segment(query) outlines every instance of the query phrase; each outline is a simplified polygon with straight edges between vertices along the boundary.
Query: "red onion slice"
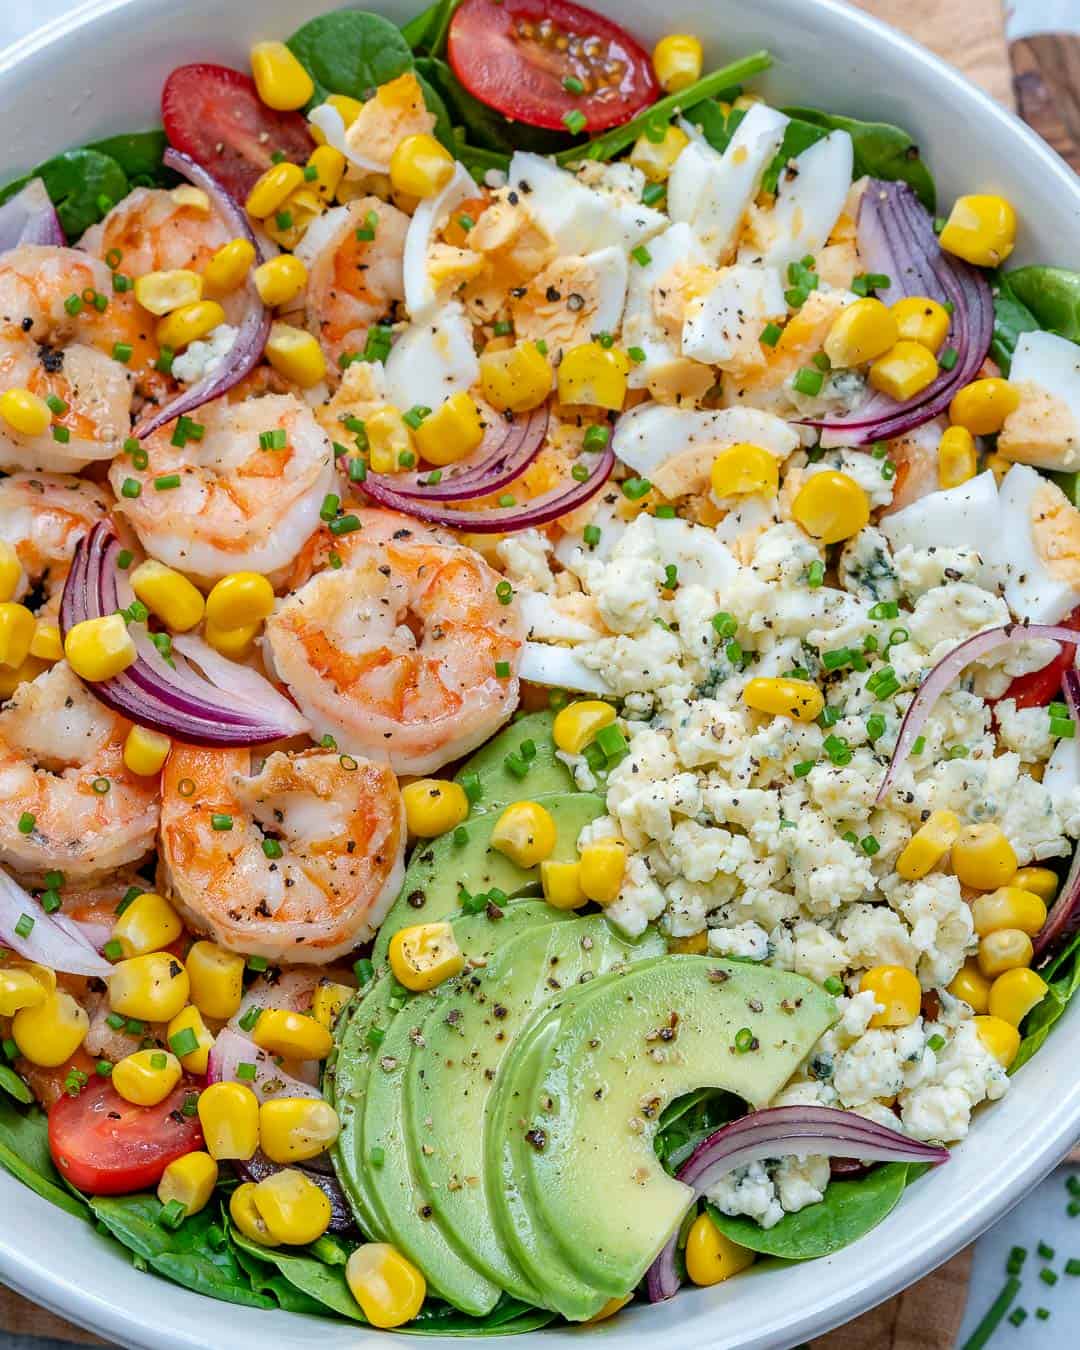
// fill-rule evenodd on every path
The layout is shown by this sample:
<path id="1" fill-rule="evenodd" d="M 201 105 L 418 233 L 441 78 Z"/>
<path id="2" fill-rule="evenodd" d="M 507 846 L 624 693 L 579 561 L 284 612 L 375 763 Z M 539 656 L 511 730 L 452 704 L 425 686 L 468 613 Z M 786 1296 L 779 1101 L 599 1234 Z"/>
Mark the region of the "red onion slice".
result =
<path id="1" fill-rule="evenodd" d="M 907 296 L 923 296 L 954 306 L 946 345 L 957 351 L 959 359 L 950 371 L 942 370 L 933 383 L 903 404 L 875 392 L 856 409 L 842 415 L 805 421 L 823 431 L 823 443 L 858 446 L 876 440 L 893 438 L 932 419 L 947 407 L 956 391 L 973 380 L 988 353 L 994 324 L 993 301 L 989 285 L 982 271 L 943 251 L 934 232 L 933 221 L 908 184 L 871 179 L 861 199 L 858 217 L 858 250 L 863 270 L 889 275 L 892 285 L 880 294 L 890 304 Z"/>
<path id="2" fill-rule="evenodd" d="M 805 1156 L 819 1154 L 866 1160 L 923 1162 L 935 1165 L 948 1161 L 948 1149 L 920 1142 L 851 1112 L 825 1107 L 792 1106 L 762 1109 L 722 1127 L 701 1143 L 679 1171 L 676 1178 L 693 1188 L 695 1201 L 716 1184 L 723 1175 L 748 1163 L 790 1154 Z M 661 1302 L 674 1296 L 682 1282 L 676 1264 L 678 1231 L 665 1244 L 646 1276 L 649 1301 Z"/>
<path id="3" fill-rule="evenodd" d="M 246 284 L 248 306 L 232 348 L 223 360 L 194 384 L 179 392 L 163 406 L 150 412 L 135 428 L 135 437 L 144 438 L 166 423 L 224 394 L 246 376 L 260 359 L 270 330 L 271 316 L 259 297 L 250 274 Z M 256 265 L 264 260 L 262 250 L 242 208 L 209 173 L 190 157 L 170 147 L 164 152 L 163 163 L 206 192 L 234 238 L 246 238 L 256 249 Z"/>
<path id="4" fill-rule="evenodd" d="M 41 177 L 29 180 L 19 192 L 0 206 L 0 252 L 26 245 L 64 246 L 66 241 L 57 213 Z"/>
<path id="5" fill-rule="evenodd" d="M 1080 928 L 1080 847 L 1075 847 L 1070 868 L 1045 923 L 1033 940 L 1034 953 L 1033 964 L 1044 964 L 1054 951 L 1065 944 Z M 1080 675 L 1074 667 L 1066 670 L 1063 679 L 1064 696 L 1074 724 L 1080 725 Z"/>
<path id="6" fill-rule="evenodd" d="M 111 964 L 98 954 L 88 939 L 71 920 L 61 922 L 62 916 L 47 915 L 39 903 L 0 867 L 0 944 L 14 950 L 22 957 L 61 972 L 79 975 L 107 978 L 114 973 Z M 33 922 L 26 936 L 20 935 L 19 926 L 24 928 L 27 917 Z"/>
<path id="7" fill-rule="evenodd" d="M 133 664 L 115 678 L 99 682 L 84 682 L 91 693 L 109 708 L 136 723 L 191 744 L 221 748 L 257 745 L 305 732 L 310 725 L 297 709 L 257 672 L 217 657 L 208 658 L 199 639 L 184 640 L 193 661 L 203 667 L 204 679 L 178 650 L 172 668 L 139 626 L 133 624 L 139 656 Z M 101 521 L 77 546 L 63 594 L 59 619 L 63 636 L 78 622 L 114 613 L 121 607 L 116 574 L 116 558 L 121 546 L 109 523 Z"/>
<path id="8" fill-rule="evenodd" d="M 499 533 L 524 529 L 546 523 L 575 509 L 595 495 L 609 478 L 615 464 L 615 456 L 610 443 L 593 464 L 589 477 L 583 482 L 571 481 L 569 485 L 565 483 L 519 506 L 483 509 L 474 511 L 443 506 L 397 492 L 368 476 L 363 485 L 364 491 L 382 506 L 408 514 L 424 521 L 476 533 Z"/>
<path id="9" fill-rule="evenodd" d="M 207 1073 L 208 1083 L 241 1081 L 251 1088 L 261 1102 L 280 1096 L 312 1098 L 321 1098 L 323 1094 L 314 1086 L 288 1073 L 279 1066 L 269 1052 L 261 1048 L 252 1040 L 226 1026 L 218 1034 L 209 1054 Z M 241 1064 L 253 1066 L 254 1076 L 242 1077 L 238 1071 Z"/>
<path id="10" fill-rule="evenodd" d="M 1076 644 L 1076 630 L 1062 626 L 1018 622 L 989 629 L 962 642 L 933 668 L 923 681 L 904 714 L 891 760 L 875 799 L 875 804 L 880 804 L 910 752 L 937 700 L 964 668 L 974 660 L 1001 645 L 1036 639 L 1046 639 Z"/>

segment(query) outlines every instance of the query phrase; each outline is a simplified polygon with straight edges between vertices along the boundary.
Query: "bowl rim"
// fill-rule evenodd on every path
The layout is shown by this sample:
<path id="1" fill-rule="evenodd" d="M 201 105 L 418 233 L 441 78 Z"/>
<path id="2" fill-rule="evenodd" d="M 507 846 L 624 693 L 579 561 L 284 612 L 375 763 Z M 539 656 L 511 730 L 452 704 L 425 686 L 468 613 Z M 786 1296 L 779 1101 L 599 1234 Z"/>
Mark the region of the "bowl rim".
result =
<path id="1" fill-rule="evenodd" d="M 795 1316 L 781 1298 L 764 1308 L 757 1347 L 795 1346 L 860 1315 L 942 1264 L 1013 1207 L 1064 1158 L 1080 1128 L 1080 1080 L 1069 1084 L 1053 1083 L 1051 1100 L 1040 1118 L 1038 1134 L 1015 1151 L 1016 1167 L 983 1178 L 962 1219 L 940 1214 L 917 1229 L 868 1278 L 856 1271 L 852 1292 L 841 1298 L 825 1291 L 803 1304 Z M 1053 188 L 1072 200 L 1080 216 L 1080 179 L 1054 149 L 1019 118 L 956 69 L 915 40 L 843 0 L 801 0 L 816 26 L 846 28 L 889 50 L 892 60 L 915 62 L 937 84 L 951 87 L 977 117 L 991 123 L 997 136 L 1009 140 L 1053 179 Z M 152 1328 L 142 1316 L 79 1284 L 77 1270 L 61 1277 L 45 1270 L 8 1224 L 0 1226 L 0 1279 L 15 1291 L 57 1315 L 125 1345 L 170 1350 L 208 1350 L 215 1343 L 176 1327 Z M 83 0 L 66 12 L 0 50 L 0 79 L 58 42 L 118 11 L 138 8 L 144 0 Z M 671 1319 L 663 1334 L 666 1350 L 704 1350 L 723 1341 L 701 1340 L 700 1321 Z M 0 1205 L 13 1196 L 32 1196 L 32 1202 L 48 1205 L 14 1177 L 0 1169 Z M 176 1286 L 163 1291 L 163 1299 L 205 1297 Z M 292 1314 L 277 1313 L 272 1328 L 284 1328 L 301 1320 Z M 709 1290 L 685 1291 L 682 1298 L 707 1298 Z M 324 8 L 352 7 L 328 0 Z M 600 7 L 608 9 L 618 0 L 602 0 Z M 451 1344 L 439 1338 L 431 1347 Z M 550 1341 L 561 1333 L 544 1332 Z M 390 1344 L 407 1344 L 394 1336 Z"/>

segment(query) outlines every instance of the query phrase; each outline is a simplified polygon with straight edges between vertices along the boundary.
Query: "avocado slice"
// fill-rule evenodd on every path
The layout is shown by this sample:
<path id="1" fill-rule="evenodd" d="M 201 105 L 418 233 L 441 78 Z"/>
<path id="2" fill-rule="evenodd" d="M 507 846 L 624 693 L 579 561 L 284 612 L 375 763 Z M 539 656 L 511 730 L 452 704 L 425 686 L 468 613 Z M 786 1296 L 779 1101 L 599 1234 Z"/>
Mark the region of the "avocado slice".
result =
<path id="1" fill-rule="evenodd" d="M 385 963 L 391 937 L 400 929 L 415 924 L 451 918 L 459 912 L 459 891 L 464 889 L 473 895 L 498 888 L 510 896 L 539 893 L 539 867 L 522 869 L 488 845 L 498 817 L 495 813 L 471 817 L 462 827 L 462 842 L 455 842 L 456 830 L 418 846 L 409 864 L 401 892 L 379 930 L 372 955 L 376 968 Z M 519 790 L 517 799 L 527 798 L 543 805 L 554 817 L 558 833 L 553 859 L 570 862 L 577 856 L 576 841 L 581 829 L 606 811 L 603 797 L 593 793 L 563 793 L 533 796 Z"/>
<path id="2" fill-rule="evenodd" d="M 472 773 L 479 778 L 481 794 L 472 806 L 472 815 L 478 815 L 501 810 L 504 806 L 523 797 L 535 800 L 537 796 L 575 791 L 575 784 L 569 769 L 557 758 L 553 735 L 554 711 L 546 710 L 524 715 L 512 722 L 473 755 L 455 776 L 455 781 L 461 782 L 464 775 Z M 520 757 L 520 746 L 527 741 L 533 742 L 535 752 L 524 775 L 514 772 L 507 764 L 507 756 Z"/>
<path id="3" fill-rule="evenodd" d="M 665 941 L 652 929 L 636 944 L 623 939 L 601 915 L 591 915 L 566 924 L 531 929 L 500 946 L 483 971 L 461 981 L 429 1013 L 421 1028 L 424 1050 L 410 1055 L 406 1080 L 406 1119 L 420 1184 L 439 1225 L 456 1249 L 503 1289 L 526 1302 L 536 1302 L 537 1292 L 495 1237 L 485 1184 L 483 1137 L 485 1109 L 504 1055 L 532 1012 L 564 990 L 586 982 L 615 967 L 664 953 Z"/>
<path id="4" fill-rule="evenodd" d="M 523 1246 L 540 1230 L 561 1249 L 565 1264 L 596 1293 L 588 1304 L 564 1289 L 559 1273 L 543 1287 L 546 1303 L 574 1321 L 592 1316 L 608 1297 L 627 1293 L 639 1283 L 661 1246 L 677 1228 L 693 1197 L 692 1190 L 665 1173 L 652 1148 L 659 1113 L 672 1099 L 704 1086 L 724 1088 L 760 1108 L 774 1096 L 836 1016 L 834 999 L 805 978 L 748 963 L 719 962 L 705 957 L 671 955 L 629 970 L 576 997 L 572 993 L 555 1013 L 541 1018 L 544 1027 L 522 1072 L 518 1105 L 525 1124 L 510 1124 L 515 1137 L 513 1193 L 506 1210 Z M 744 1052 L 738 1048 L 745 1029 L 754 1041 Z"/>

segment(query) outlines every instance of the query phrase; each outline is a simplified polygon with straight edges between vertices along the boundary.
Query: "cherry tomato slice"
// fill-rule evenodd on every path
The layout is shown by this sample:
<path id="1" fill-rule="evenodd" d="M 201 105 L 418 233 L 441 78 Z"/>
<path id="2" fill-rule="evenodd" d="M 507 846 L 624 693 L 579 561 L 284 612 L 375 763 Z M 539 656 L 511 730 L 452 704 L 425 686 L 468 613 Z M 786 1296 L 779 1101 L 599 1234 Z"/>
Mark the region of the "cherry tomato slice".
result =
<path id="1" fill-rule="evenodd" d="M 200 63 L 178 67 L 168 76 L 162 92 L 162 120 L 169 142 L 212 174 L 233 197 L 242 202 L 260 175 L 272 164 L 274 155 L 280 152 L 290 161 L 303 164 L 315 147 L 304 118 L 297 112 L 275 112 L 260 101 L 252 78 L 226 67 Z"/>
<path id="2" fill-rule="evenodd" d="M 1014 678 L 1003 696 L 1004 699 L 1014 699 L 1018 709 L 1043 706 L 1052 701 L 1062 685 L 1065 672 L 1073 663 L 1075 658 L 1075 647 L 1064 643 L 1057 655 L 1043 668 Z M 1063 625 L 1080 631 L 1080 606 L 1059 622 Z"/>
<path id="3" fill-rule="evenodd" d="M 119 1095 L 107 1079 L 94 1076 L 78 1096 L 61 1096 L 48 1112 L 49 1148 L 57 1169 L 76 1187 L 92 1195 L 122 1194 L 154 1187 L 170 1162 L 202 1146 L 202 1132 L 198 1117 L 183 1115 L 181 1109 L 194 1084 L 184 1081 L 158 1106 L 142 1107 L 129 1103 Z"/>
<path id="4" fill-rule="evenodd" d="M 657 99 L 659 92 L 649 53 L 616 23 L 568 0 L 464 0 L 452 19 L 448 39 L 448 57 L 456 77 L 472 95 L 512 120 L 538 127 L 567 130 L 566 114 L 580 113 L 584 120 L 579 129 L 592 134 L 623 123 Z"/>

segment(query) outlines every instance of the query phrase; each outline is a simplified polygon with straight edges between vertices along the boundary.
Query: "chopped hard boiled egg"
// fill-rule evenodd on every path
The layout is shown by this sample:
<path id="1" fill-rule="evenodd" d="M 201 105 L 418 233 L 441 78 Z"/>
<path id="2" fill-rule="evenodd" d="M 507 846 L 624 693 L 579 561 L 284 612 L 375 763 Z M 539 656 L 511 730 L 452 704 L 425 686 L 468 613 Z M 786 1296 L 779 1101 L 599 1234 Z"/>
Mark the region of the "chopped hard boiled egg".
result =
<path id="1" fill-rule="evenodd" d="M 1015 465 L 1004 478 L 999 491 L 1000 523 L 994 536 L 997 567 L 1007 603 L 1014 614 L 1038 623 L 1058 623 L 1080 603 L 1080 512 L 1069 502 L 1060 488 L 1026 465 Z"/>
<path id="2" fill-rule="evenodd" d="M 781 173 L 776 202 L 772 210 L 760 216 L 756 224 L 758 247 L 747 245 L 744 251 L 749 260 L 759 255 L 764 264 L 782 269 L 808 255 L 815 255 L 826 243 L 842 212 L 852 182 L 853 148 L 850 135 L 843 131 L 834 131 L 797 156 L 791 174 Z"/>
<path id="3" fill-rule="evenodd" d="M 1074 470 L 1080 467 L 1080 349 L 1071 341 L 1048 332 L 1030 332 L 1020 335 L 1014 353 L 1009 381 L 1020 393 L 1020 406 L 1007 417 L 998 439 L 998 450 L 1007 458 L 1051 470 Z"/>
<path id="4" fill-rule="evenodd" d="M 541 685 L 580 692 L 603 694 L 611 692 L 610 686 L 598 672 L 587 667 L 571 649 L 527 640 L 523 645 L 519 673 L 521 680 Z"/>
<path id="5" fill-rule="evenodd" d="M 883 517 L 879 526 L 895 550 L 907 546 L 917 550 L 938 548 L 944 543 L 953 548 L 966 548 L 985 555 L 989 542 L 994 540 L 1000 528 L 1000 508 L 997 485 L 992 472 L 988 470 L 953 488 L 931 492 L 898 511 Z"/>
<path id="6" fill-rule="evenodd" d="M 684 315 L 680 280 L 686 278 L 689 270 L 706 264 L 705 254 L 688 224 L 676 223 L 649 241 L 646 258 L 631 265 L 623 322 L 623 348 L 639 348 L 645 357 L 630 371 L 629 382 L 631 388 L 651 388 L 672 368 L 680 372 L 685 360 L 681 351 L 681 334 Z M 700 363 L 705 387 L 712 384 L 712 373 Z"/>
<path id="7" fill-rule="evenodd" d="M 410 314 L 415 320 L 448 295 L 453 286 L 447 284 L 448 278 L 444 278 L 441 287 L 439 275 L 433 275 L 432 263 L 436 232 L 452 211 L 464 201 L 476 195 L 476 185 L 469 173 L 459 164 L 450 180 L 440 192 L 420 202 L 411 219 L 406 236 L 403 260 L 405 300 Z M 465 279 L 459 275 L 456 280 Z"/>
<path id="8" fill-rule="evenodd" d="M 667 221 L 660 212 L 635 202 L 621 200 L 615 193 L 597 191 L 545 157 L 516 151 L 511 160 L 508 181 L 511 191 L 518 193 L 529 214 L 551 236 L 560 255 L 582 254 L 615 244 L 627 252 L 659 232 Z"/>
<path id="9" fill-rule="evenodd" d="M 682 333 L 682 352 L 686 356 L 723 367 L 763 365 L 765 360 L 760 340 L 761 331 L 769 320 L 786 316 L 787 308 L 780 272 L 775 268 L 737 265 L 720 269 L 714 286 L 705 295 L 689 303 Z"/>
<path id="10" fill-rule="evenodd" d="M 557 258 L 541 271 L 511 303 L 515 335 L 520 340 L 545 340 L 551 349 L 567 348 L 587 342 L 595 333 L 614 333 L 621 323 L 626 295 L 629 268 L 626 255 L 619 247 L 612 245 L 586 255 Z"/>
<path id="11" fill-rule="evenodd" d="M 420 321 L 412 323 L 397 339 L 386 361 L 386 385 L 390 400 L 403 412 L 420 405 L 435 409 L 453 394 L 469 388 L 479 380 L 479 363 L 472 343 L 472 330 L 461 303 L 452 301 Z"/>

